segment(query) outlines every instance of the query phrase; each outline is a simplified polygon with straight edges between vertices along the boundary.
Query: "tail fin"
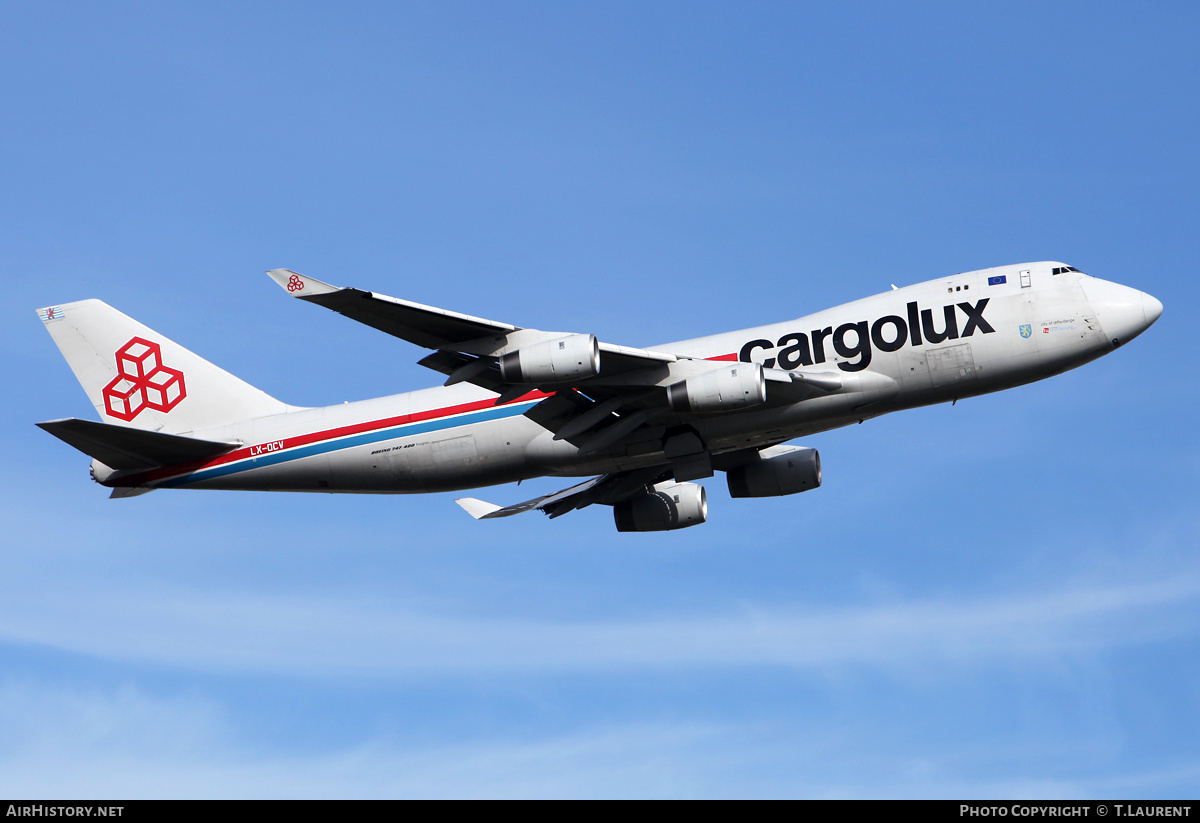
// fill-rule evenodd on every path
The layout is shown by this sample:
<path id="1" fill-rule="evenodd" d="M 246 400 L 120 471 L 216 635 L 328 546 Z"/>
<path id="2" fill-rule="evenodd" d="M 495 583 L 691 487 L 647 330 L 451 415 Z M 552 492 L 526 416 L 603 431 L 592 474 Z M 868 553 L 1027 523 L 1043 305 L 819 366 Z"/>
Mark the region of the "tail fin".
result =
<path id="1" fill-rule="evenodd" d="M 98 300 L 91 299 L 42 309 L 37 312 L 104 422 L 178 434 L 288 411 L 290 407 Z"/>

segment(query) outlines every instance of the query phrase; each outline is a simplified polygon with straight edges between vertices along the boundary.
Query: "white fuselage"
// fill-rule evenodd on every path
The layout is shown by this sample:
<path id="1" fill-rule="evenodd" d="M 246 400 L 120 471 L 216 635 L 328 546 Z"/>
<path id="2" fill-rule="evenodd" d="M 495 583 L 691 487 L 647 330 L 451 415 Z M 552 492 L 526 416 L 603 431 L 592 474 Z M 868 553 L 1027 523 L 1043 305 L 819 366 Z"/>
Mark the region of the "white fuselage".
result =
<path id="1" fill-rule="evenodd" d="M 789 403 L 774 403 L 735 412 L 689 415 L 687 419 L 712 455 L 786 441 L 895 411 L 986 393 L 1038 380 L 1096 359 L 1144 330 L 1161 313 L 1161 304 L 1138 291 L 1087 276 L 1054 263 L 1034 263 L 977 271 L 893 290 L 790 321 L 653 347 L 682 357 L 706 360 L 743 360 L 786 371 L 837 377 L 843 389 Z M 105 485 L 225 489 L 397 493 L 458 490 L 546 475 L 584 476 L 664 463 L 660 435 L 581 457 L 577 448 L 524 415 L 546 395 L 538 393 L 498 406 L 494 392 L 463 383 L 335 406 L 297 410 L 193 433 L 197 438 L 243 443 L 241 448 L 203 464 L 117 474 L 99 463 L 92 469 Z M 678 372 L 665 367 L 653 386 L 679 380 Z M 694 372 L 703 365 L 686 359 L 678 365 Z"/>

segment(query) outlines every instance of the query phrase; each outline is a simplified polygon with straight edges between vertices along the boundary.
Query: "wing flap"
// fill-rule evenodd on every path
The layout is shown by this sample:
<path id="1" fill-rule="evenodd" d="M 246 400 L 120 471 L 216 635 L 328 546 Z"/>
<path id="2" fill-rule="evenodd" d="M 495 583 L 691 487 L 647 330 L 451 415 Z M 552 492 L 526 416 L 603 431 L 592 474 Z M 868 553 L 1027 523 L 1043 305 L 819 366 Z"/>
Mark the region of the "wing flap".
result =
<path id="1" fill-rule="evenodd" d="M 436 351 L 420 360 L 418 364 L 448 376 L 444 384 L 448 386 L 460 382 L 468 382 L 497 393 L 502 393 L 508 386 L 501 377 L 498 366 L 494 358 L 476 358 L 460 353 L 444 351 Z"/>
<path id="2" fill-rule="evenodd" d="M 599 346 L 601 354 L 601 371 L 600 376 L 604 377 L 650 366 L 676 362 L 679 358 L 672 354 L 656 351 L 622 346 L 600 342 Z"/>

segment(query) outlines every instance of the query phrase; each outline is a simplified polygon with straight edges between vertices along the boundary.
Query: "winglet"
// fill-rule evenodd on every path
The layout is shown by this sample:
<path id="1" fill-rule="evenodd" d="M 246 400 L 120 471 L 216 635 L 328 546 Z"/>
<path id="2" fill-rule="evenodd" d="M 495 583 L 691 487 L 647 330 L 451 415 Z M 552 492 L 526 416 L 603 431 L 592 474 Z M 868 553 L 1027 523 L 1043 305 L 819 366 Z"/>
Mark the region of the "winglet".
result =
<path id="1" fill-rule="evenodd" d="M 268 276 L 295 297 L 304 297 L 329 294 L 341 291 L 341 289 L 311 277 L 306 276 L 285 268 L 267 271 Z"/>
<path id="2" fill-rule="evenodd" d="M 503 507 L 474 498 L 463 498 L 457 499 L 454 501 L 476 520 L 486 517 L 498 511 Z"/>

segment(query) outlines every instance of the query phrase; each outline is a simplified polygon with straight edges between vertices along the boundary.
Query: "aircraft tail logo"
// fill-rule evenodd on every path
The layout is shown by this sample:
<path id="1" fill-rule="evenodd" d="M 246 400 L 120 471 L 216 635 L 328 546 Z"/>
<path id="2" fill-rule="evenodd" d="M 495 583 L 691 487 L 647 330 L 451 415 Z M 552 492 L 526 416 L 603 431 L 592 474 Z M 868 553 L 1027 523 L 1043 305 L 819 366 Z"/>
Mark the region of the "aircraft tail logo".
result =
<path id="1" fill-rule="evenodd" d="M 135 336 L 115 353 L 118 376 L 105 386 L 102 392 L 107 413 L 113 417 L 126 422 L 131 421 L 147 408 L 168 413 L 187 396 L 183 372 L 163 365 L 161 361 L 161 348 L 157 343 Z"/>
<path id="2" fill-rule="evenodd" d="M 170 434 L 183 434 L 233 424 L 293 409 L 152 329 L 97 300 L 86 300 L 39 310 L 39 316 L 104 422 Z"/>

